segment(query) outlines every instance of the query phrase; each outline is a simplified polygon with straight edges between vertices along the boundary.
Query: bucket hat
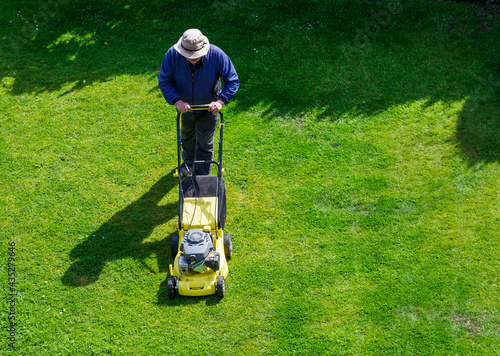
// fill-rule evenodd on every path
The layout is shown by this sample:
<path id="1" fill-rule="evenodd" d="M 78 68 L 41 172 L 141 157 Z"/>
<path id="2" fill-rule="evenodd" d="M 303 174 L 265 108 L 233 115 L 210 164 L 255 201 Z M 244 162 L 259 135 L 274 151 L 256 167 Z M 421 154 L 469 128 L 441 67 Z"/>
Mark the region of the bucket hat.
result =
<path id="1" fill-rule="evenodd" d="M 188 59 L 193 59 L 201 57 L 207 54 L 210 46 L 209 42 L 207 37 L 202 34 L 200 30 L 196 29 L 187 29 L 184 33 L 180 38 L 178 42 L 174 46 L 175 50 Z"/>

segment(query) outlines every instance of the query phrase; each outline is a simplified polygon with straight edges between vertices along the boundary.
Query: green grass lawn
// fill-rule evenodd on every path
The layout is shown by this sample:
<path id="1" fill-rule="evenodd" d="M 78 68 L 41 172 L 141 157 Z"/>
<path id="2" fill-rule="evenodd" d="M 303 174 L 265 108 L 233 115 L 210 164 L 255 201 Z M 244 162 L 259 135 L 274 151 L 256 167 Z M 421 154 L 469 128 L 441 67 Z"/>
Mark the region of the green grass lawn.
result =
<path id="1" fill-rule="evenodd" d="M 500 348 L 500 56 L 500 15 L 498 7 L 440 1 L 221 1 L 83 1 L 56 0 L 3 2 L 0 6 L 0 243 L 0 353 L 27 355 L 217 355 L 395 355 L 497 355 Z M 187 28 L 197 27 L 231 57 L 243 83 L 233 102 L 225 110 L 224 155 L 228 210 L 226 233 L 232 233 L 234 248 L 224 297 L 167 299 L 167 282 L 171 235 L 176 231 L 178 188 L 172 174 L 176 164 L 175 110 L 165 103 L 155 80 L 164 54 Z M 8 254 L 15 256 L 15 349 L 9 346 L 11 306 Z"/>

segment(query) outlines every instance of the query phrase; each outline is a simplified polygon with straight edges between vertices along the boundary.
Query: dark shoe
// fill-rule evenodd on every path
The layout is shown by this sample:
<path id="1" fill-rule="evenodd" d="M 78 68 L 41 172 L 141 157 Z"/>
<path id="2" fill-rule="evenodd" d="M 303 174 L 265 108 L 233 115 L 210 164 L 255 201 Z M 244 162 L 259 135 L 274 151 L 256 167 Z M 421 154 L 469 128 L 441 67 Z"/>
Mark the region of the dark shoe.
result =
<path id="1" fill-rule="evenodd" d="M 192 167 L 193 169 L 193 167 L 186 164 L 182 164 L 180 170 L 181 177 L 188 177 L 193 175 Z"/>

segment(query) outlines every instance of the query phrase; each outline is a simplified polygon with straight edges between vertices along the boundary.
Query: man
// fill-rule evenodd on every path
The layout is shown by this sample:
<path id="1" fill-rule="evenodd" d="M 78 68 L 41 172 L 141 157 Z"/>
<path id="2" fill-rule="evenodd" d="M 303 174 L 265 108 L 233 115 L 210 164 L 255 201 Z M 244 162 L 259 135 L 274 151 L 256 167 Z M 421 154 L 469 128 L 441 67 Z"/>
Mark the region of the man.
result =
<path id="1" fill-rule="evenodd" d="M 158 77 L 159 86 L 167 102 L 175 106 L 182 115 L 181 131 L 182 147 L 182 157 L 185 162 L 197 160 L 213 160 L 213 151 L 214 135 L 218 120 L 218 113 L 232 98 L 239 88 L 239 78 L 229 57 L 218 47 L 209 43 L 208 38 L 197 29 L 188 29 L 175 45 L 170 48 L 164 56 Z M 199 164 L 193 167 L 182 163 L 181 172 L 184 176 L 193 174 L 206 175 L 210 174 L 211 165 Z M 208 105 L 208 111 L 191 111 L 191 105 Z M 221 77 L 224 82 L 224 88 L 221 87 Z"/>

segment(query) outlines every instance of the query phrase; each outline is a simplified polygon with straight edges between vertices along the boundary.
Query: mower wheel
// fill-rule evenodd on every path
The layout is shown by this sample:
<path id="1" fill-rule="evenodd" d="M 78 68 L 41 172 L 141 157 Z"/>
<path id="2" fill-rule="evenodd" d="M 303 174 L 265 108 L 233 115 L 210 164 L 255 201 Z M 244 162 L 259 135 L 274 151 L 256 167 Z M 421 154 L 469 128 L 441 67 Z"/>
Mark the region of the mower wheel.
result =
<path id="1" fill-rule="evenodd" d="M 179 238 L 178 234 L 173 234 L 175 235 L 172 235 L 171 245 L 171 249 L 172 259 L 175 260 L 175 258 L 178 252 L 179 242 Z"/>
<path id="2" fill-rule="evenodd" d="M 175 278 L 171 277 L 172 278 L 168 278 L 168 295 L 169 299 L 174 299 L 176 294 L 175 286 L 176 280 L 175 282 Z"/>
<path id="3" fill-rule="evenodd" d="M 224 297 L 225 293 L 225 281 L 223 276 L 219 276 L 217 277 L 216 288 L 216 292 L 219 297 Z"/>
<path id="4" fill-rule="evenodd" d="M 226 259 L 229 260 L 231 259 L 233 252 L 233 248 L 232 239 L 230 234 L 224 234 L 224 251 Z"/>

